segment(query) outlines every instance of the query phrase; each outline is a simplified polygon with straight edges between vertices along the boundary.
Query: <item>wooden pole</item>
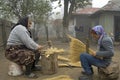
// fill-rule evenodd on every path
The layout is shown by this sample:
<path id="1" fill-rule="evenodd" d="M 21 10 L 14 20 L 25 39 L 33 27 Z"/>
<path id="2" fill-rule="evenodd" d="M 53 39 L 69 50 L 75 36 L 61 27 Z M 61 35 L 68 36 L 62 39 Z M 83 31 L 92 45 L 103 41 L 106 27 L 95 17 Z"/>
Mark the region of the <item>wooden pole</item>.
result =
<path id="1" fill-rule="evenodd" d="M 86 52 L 89 53 L 89 40 L 90 39 L 86 38 Z"/>

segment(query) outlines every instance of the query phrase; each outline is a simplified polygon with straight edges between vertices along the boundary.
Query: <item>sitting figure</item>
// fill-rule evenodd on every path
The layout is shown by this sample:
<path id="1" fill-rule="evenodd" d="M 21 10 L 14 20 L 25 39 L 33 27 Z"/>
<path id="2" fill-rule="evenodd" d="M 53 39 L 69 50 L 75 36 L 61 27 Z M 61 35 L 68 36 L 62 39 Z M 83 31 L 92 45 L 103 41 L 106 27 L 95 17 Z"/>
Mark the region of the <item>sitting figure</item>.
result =
<path id="1" fill-rule="evenodd" d="M 109 66 L 112 60 L 113 54 L 114 56 L 114 52 L 113 43 L 111 37 L 108 36 L 104 31 L 103 27 L 100 25 L 98 25 L 96 26 L 91 29 L 91 33 L 92 37 L 96 39 L 97 41 L 98 39 L 98 51 L 94 52 L 91 56 L 89 53 L 83 53 L 80 55 L 80 59 L 82 67 L 83 67 L 84 71 L 82 71 L 83 76 L 81 76 L 80 75 L 79 80 L 93 80 L 92 78 L 93 72 L 94 74 L 92 66 L 93 65 L 97 67 L 105 68 L 105 67 Z"/>
<path id="2" fill-rule="evenodd" d="M 25 18 L 21 18 L 18 22 L 18 23 L 13 26 L 11 30 L 10 34 L 8 38 L 7 43 L 5 54 L 5 57 L 12 62 L 13 62 L 21 66 L 25 66 L 26 69 L 25 74 L 27 77 L 32 78 L 37 78 L 37 76 L 33 73 L 31 73 L 33 72 L 31 71 L 40 70 L 40 65 L 39 67 L 34 65 L 39 61 L 40 54 L 38 50 L 40 50 L 44 47 L 40 45 L 33 41 L 32 37 L 31 39 L 31 34 L 30 30 L 32 23 L 31 19 L 28 17 L 23 17 Z"/>

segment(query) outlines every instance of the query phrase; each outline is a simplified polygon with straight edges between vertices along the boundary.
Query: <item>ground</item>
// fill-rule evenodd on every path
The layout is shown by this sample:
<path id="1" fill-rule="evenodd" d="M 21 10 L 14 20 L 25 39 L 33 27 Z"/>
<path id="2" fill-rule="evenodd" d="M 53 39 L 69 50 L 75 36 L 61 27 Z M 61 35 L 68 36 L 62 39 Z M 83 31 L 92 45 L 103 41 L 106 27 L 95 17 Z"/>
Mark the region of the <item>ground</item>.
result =
<path id="1" fill-rule="evenodd" d="M 48 78 L 49 78 L 61 75 L 68 75 L 74 80 L 78 80 L 78 78 L 81 74 L 80 73 L 82 69 L 83 68 L 76 68 L 62 67 L 63 68 L 59 68 L 58 72 L 56 74 L 50 75 L 43 75 L 40 71 L 38 72 L 34 72 L 40 77 L 36 79 L 31 79 L 34 80 L 42 80 Z M 27 78 L 23 75 L 16 77 L 14 77 L 8 76 L 7 72 L 8 72 L 9 61 L 4 57 L 4 53 L 5 52 L 1 51 L 0 56 L 0 80 L 31 80 Z M 64 43 L 57 41 L 59 42 L 53 42 L 53 46 L 57 47 L 58 48 L 62 48 L 66 50 L 67 53 L 69 50 L 69 44 L 68 43 Z M 116 47 L 115 45 L 115 56 L 113 58 L 114 61 L 118 61 L 119 63 L 120 53 L 119 51 L 120 47 L 118 44 Z M 95 80 L 97 80 L 97 75 L 98 77 L 97 72 L 97 68 L 94 67 L 95 75 Z M 94 49 L 96 49 L 96 46 L 94 45 L 90 46 Z M 119 78 L 118 80 L 120 80 Z"/>

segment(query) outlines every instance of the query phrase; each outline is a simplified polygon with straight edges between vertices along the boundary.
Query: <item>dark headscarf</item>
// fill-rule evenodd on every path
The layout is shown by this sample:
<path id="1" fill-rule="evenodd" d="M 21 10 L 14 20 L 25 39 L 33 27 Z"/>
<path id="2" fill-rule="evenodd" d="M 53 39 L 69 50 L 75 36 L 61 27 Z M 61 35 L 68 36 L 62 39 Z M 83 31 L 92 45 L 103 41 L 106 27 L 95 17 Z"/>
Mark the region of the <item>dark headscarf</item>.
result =
<path id="1" fill-rule="evenodd" d="M 30 31 L 31 30 L 28 30 L 28 21 L 29 17 L 27 16 L 22 18 L 10 29 L 13 30 L 17 25 L 21 25 L 25 27 L 27 28 L 25 29 L 27 29 L 30 34 L 30 37 L 32 37 L 32 35 Z"/>
<path id="2" fill-rule="evenodd" d="M 18 25 L 22 25 L 27 28 L 28 26 L 28 20 L 29 18 L 27 16 L 22 18 L 11 28 L 11 30 L 17 26 Z"/>

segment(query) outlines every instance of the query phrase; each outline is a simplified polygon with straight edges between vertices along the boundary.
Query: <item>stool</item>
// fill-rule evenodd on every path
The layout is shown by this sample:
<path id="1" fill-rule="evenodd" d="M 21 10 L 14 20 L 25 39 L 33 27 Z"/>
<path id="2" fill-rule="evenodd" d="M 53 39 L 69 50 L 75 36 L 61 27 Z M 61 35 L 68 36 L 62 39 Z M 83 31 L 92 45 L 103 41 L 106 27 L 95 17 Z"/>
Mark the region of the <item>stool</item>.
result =
<path id="1" fill-rule="evenodd" d="M 22 75 L 23 71 L 22 68 L 23 67 L 13 62 L 10 62 L 9 68 L 8 75 L 13 76 L 18 76 Z"/>
<path id="2" fill-rule="evenodd" d="M 46 55 L 41 55 L 41 59 L 42 73 L 45 74 L 53 74 L 57 73 L 58 67 L 57 55 L 58 56 L 55 52 L 54 54 L 52 54 L 48 57 L 44 56 Z"/>
<path id="3" fill-rule="evenodd" d="M 108 67 L 104 68 L 98 68 L 98 70 L 99 80 L 117 80 L 119 76 L 119 64 L 117 62 L 113 62 L 113 60 L 110 65 Z"/>

